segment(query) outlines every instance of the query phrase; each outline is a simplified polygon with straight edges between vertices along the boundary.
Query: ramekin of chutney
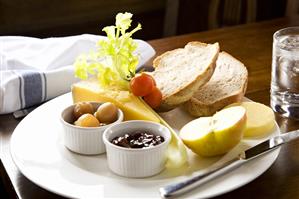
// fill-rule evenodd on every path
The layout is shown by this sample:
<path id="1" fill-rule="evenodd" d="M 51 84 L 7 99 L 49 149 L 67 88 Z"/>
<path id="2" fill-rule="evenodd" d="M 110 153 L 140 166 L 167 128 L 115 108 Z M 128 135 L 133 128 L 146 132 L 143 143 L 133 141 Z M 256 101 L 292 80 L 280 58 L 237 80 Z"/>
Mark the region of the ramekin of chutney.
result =
<path id="1" fill-rule="evenodd" d="M 171 138 L 171 133 L 166 127 L 158 123 L 146 121 L 139 121 L 128 121 L 116 124 L 106 129 L 103 135 L 103 140 L 105 144 L 108 162 L 108 165 L 111 171 L 121 176 L 137 178 L 152 176 L 162 171 L 165 167 L 166 159 L 166 151 Z"/>

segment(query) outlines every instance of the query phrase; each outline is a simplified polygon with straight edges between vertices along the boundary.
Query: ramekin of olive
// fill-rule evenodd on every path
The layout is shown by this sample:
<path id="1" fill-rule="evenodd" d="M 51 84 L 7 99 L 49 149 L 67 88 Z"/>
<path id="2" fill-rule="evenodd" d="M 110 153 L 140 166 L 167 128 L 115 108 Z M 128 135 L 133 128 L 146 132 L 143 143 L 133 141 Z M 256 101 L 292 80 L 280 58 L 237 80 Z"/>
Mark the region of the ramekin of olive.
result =
<path id="1" fill-rule="evenodd" d="M 122 122 L 124 117 L 123 112 L 112 103 L 108 102 L 107 103 L 91 102 L 81 102 L 70 106 L 63 110 L 60 118 L 63 128 L 64 145 L 69 149 L 74 152 L 87 155 L 91 155 L 100 154 L 105 152 L 105 146 L 103 142 L 102 135 L 106 128 L 114 124 Z"/>

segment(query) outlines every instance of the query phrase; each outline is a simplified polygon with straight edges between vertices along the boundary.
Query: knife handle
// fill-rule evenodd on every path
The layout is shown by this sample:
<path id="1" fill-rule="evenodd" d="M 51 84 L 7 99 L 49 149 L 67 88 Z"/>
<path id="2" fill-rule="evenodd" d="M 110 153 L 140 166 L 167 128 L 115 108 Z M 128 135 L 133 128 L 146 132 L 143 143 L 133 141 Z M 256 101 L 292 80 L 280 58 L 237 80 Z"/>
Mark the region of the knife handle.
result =
<path id="1" fill-rule="evenodd" d="M 237 157 L 223 164 L 213 167 L 209 169 L 205 172 L 194 176 L 183 181 L 165 186 L 160 188 L 160 193 L 163 198 L 168 198 L 170 197 L 179 195 L 188 191 L 196 187 L 200 186 L 209 181 L 230 171 L 242 165 L 246 160 L 243 159 L 239 157 Z"/>

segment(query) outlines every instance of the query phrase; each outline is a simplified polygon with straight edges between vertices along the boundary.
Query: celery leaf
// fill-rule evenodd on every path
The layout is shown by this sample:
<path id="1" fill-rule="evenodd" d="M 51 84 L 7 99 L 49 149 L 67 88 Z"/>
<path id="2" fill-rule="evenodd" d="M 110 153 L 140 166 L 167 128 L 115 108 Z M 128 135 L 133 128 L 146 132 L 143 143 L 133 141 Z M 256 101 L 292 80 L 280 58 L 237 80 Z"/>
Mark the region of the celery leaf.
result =
<path id="1" fill-rule="evenodd" d="M 132 39 L 132 35 L 137 31 L 141 29 L 141 25 L 139 24 L 132 30 L 128 32 L 129 27 L 130 28 L 132 21 L 131 19 L 133 15 L 127 12 L 123 13 L 117 13 L 116 18 L 115 26 L 108 26 L 101 29 L 106 33 L 107 37 L 106 39 L 102 39 L 98 41 L 96 47 L 96 51 L 93 51 L 86 55 L 82 55 L 77 58 L 74 65 L 75 67 L 75 76 L 83 79 L 87 79 L 91 75 L 96 75 L 100 83 L 104 86 L 113 85 L 128 89 L 128 85 L 131 78 L 134 77 L 137 65 L 138 65 L 138 56 L 134 54 L 134 53 L 137 48 L 137 43 Z"/>

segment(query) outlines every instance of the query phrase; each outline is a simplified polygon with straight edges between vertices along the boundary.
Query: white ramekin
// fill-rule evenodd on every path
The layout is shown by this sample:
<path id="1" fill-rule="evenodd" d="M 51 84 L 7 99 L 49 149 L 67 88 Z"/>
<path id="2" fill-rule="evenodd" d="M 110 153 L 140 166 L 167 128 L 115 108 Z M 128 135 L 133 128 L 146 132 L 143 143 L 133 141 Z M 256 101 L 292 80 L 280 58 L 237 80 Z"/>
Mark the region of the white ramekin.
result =
<path id="1" fill-rule="evenodd" d="M 171 134 L 169 130 L 164 126 L 158 123 L 151 122 L 147 121 L 136 121 L 128 121 L 124 122 L 111 126 L 105 130 L 103 136 L 103 140 L 106 146 L 106 148 L 108 163 L 109 168 L 115 173 L 121 176 L 137 178 L 152 176 L 160 172 L 164 169 L 166 160 L 166 151 L 171 138 Z M 143 130 L 163 137 L 165 141 L 160 144 L 152 147 L 139 149 L 134 149 L 122 147 L 115 145 L 111 143 L 112 139 L 118 136 L 121 136 L 127 133 L 133 133 L 138 130 Z"/>
<path id="2" fill-rule="evenodd" d="M 106 151 L 105 146 L 103 142 L 103 134 L 106 128 L 118 123 L 122 122 L 124 118 L 122 110 L 118 109 L 118 119 L 114 122 L 108 125 L 103 126 L 99 127 L 81 127 L 73 125 L 74 120 L 73 111 L 75 105 L 71 105 L 62 111 L 60 120 L 64 129 L 63 134 L 64 145 L 69 149 L 74 152 L 81 154 L 88 155 L 94 155 L 103 153 Z M 95 111 L 102 103 L 96 102 L 90 102 L 93 106 Z"/>

